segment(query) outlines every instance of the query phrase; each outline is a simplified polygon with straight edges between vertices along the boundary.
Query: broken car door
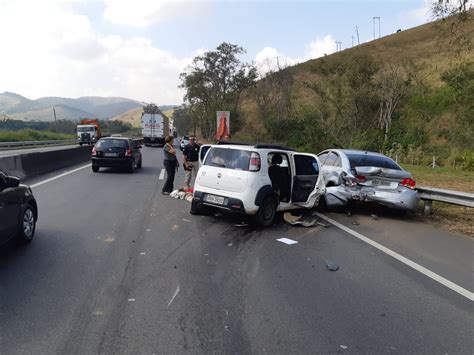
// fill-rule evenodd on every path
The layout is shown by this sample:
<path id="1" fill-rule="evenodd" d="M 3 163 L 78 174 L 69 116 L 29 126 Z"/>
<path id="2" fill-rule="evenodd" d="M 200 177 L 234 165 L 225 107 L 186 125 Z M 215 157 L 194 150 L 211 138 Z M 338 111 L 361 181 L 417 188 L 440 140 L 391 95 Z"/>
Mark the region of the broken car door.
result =
<path id="1" fill-rule="evenodd" d="M 298 153 L 293 153 L 292 158 L 294 167 L 293 170 L 295 173 L 293 177 L 293 185 L 291 202 L 301 207 L 312 208 L 318 200 L 320 195 L 324 194 L 324 185 L 322 177 L 320 175 L 320 165 L 317 156 L 312 154 Z"/>

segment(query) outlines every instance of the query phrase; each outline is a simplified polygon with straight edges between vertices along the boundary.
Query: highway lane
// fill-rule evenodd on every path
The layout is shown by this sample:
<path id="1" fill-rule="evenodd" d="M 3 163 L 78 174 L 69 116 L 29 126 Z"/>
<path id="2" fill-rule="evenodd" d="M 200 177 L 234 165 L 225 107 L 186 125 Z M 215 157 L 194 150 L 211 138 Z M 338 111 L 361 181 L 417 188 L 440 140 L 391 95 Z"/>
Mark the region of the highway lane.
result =
<path id="1" fill-rule="evenodd" d="M 0 158 L 2 157 L 13 156 L 30 153 L 45 152 L 59 150 L 71 149 L 76 148 L 79 144 L 76 144 L 72 145 L 50 146 L 39 146 L 28 148 L 14 149 L 4 150 L 0 150 Z"/>
<path id="2" fill-rule="evenodd" d="M 144 168 L 133 175 L 112 171 L 93 175 L 89 167 L 33 189 L 40 205 L 40 220 L 35 241 L 25 248 L 9 248 L 0 256 L 0 349 L 6 353 L 33 352 L 37 353 L 132 352 L 148 353 L 245 352 L 313 353 L 318 352 L 447 352 L 470 353 L 473 345 L 473 328 L 472 305 L 470 301 L 334 227 L 308 229 L 279 225 L 262 231 L 233 226 L 241 218 L 190 216 L 188 203 L 160 195 L 162 180 L 157 180 L 162 167 L 160 149 L 144 148 Z M 333 260 L 341 266 L 337 272 L 327 271 L 325 260 Z M 282 237 L 298 240 L 299 244 L 285 245 L 275 240 Z M 183 181 L 182 169 L 177 181 Z M 411 231 L 416 234 L 417 224 Z"/>

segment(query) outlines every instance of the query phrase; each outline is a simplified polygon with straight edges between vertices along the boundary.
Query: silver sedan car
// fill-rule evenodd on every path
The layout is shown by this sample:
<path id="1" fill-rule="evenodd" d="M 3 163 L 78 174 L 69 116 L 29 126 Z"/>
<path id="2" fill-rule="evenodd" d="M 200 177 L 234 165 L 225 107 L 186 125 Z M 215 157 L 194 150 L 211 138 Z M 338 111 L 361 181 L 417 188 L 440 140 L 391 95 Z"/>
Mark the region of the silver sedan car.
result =
<path id="1" fill-rule="evenodd" d="M 409 211 L 415 210 L 418 206 L 419 196 L 415 188 L 416 183 L 409 172 L 404 170 L 393 160 L 379 153 L 355 150 L 339 149 L 329 149 L 318 154 L 325 183 L 327 187 L 325 196 L 326 202 L 329 207 L 343 206 L 348 204 L 351 200 L 370 201 L 395 209 Z"/>

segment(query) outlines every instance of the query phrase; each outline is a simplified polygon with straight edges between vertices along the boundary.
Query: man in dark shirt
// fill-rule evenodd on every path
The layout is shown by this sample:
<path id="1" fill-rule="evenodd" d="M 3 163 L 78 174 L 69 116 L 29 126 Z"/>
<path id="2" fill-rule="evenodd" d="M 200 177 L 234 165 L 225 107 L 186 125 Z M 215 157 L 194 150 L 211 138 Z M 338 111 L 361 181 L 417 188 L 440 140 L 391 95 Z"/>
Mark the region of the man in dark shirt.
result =
<path id="1" fill-rule="evenodd" d="M 191 185 L 192 175 L 196 177 L 199 166 L 199 152 L 200 146 L 196 142 L 195 136 L 191 135 L 189 139 L 189 143 L 185 147 L 183 151 L 183 158 L 185 173 L 185 184 L 188 189 Z"/>

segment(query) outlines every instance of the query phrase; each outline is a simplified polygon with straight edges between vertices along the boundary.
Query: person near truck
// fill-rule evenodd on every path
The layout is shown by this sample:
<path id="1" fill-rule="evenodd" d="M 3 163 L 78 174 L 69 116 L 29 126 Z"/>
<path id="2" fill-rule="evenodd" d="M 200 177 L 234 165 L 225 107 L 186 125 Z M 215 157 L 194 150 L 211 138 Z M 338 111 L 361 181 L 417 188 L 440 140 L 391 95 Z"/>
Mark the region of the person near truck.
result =
<path id="1" fill-rule="evenodd" d="M 179 163 L 176 155 L 176 151 L 172 144 L 174 139 L 172 135 L 168 135 L 165 139 L 165 144 L 163 149 L 164 151 L 164 165 L 166 172 L 166 179 L 162 189 L 162 194 L 169 195 L 173 191 L 175 174 L 179 166 Z"/>
<path id="2" fill-rule="evenodd" d="M 183 151 L 183 164 L 185 171 L 185 185 L 188 190 L 191 186 L 192 174 L 196 177 L 199 166 L 199 152 L 200 146 L 196 142 L 196 137 L 192 135 L 189 138 L 189 143 L 185 147 Z"/>

